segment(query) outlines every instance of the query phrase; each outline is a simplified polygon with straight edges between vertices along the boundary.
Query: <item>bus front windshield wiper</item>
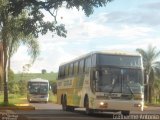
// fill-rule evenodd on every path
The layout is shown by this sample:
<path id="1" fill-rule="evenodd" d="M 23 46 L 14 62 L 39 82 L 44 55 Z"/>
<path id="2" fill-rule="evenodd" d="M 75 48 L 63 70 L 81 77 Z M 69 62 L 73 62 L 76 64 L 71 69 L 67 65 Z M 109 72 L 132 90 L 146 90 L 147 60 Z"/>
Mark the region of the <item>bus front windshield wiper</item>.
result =
<path id="1" fill-rule="evenodd" d="M 131 88 L 127 82 L 127 85 L 131 94 L 132 94 L 132 97 L 134 97 L 134 93 L 132 89 Z"/>

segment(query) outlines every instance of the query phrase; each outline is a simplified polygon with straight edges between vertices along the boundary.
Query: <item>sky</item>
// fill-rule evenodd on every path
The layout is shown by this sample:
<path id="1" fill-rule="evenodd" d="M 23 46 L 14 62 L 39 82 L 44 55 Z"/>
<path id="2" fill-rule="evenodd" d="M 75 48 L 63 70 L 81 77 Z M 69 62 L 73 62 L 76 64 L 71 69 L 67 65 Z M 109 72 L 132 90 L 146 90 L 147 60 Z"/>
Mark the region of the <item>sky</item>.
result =
<path id="1" fill-rule="evenodd" d="M 65 38 L 59 37 L 50 32 L 44 36 L 40 35 L 38 39 L 40 46 L 40 54 L 34 63 L 27 72 L 32 73 L 40 73 L 42 69 L 46 69 L 47 72 L 58 72 L 58 68 L 60 64 L 71 60 L 77 57 L 82 55 L 93 51 L 110 50 L 118 50 L 135 52 L 137 48 L 147 49 L 148 45 L 156 46 L 158 51 L 160 47 L 160 0 L 115 0 L 106 5 L 106 7 L 99 8 L 95 8 L 93 14 L 87 17 L 82 10 L 78 10 L 74 8 L 68 10 L 64 8 L 60 8 L 58 12 L 57 19 L 59 23 L 64 23 L 67 30 L 67 37 Z M 30 58 L 27 53 L 27 49 L 25 46 L 21 46 L 11 59 L 11 68 L 15 73 L 19 73 L 23 71 L 23 66 L 30 63 Z M 49 21 L 53 19 L 49 14 L 45 13 L 45 20 Z"/>

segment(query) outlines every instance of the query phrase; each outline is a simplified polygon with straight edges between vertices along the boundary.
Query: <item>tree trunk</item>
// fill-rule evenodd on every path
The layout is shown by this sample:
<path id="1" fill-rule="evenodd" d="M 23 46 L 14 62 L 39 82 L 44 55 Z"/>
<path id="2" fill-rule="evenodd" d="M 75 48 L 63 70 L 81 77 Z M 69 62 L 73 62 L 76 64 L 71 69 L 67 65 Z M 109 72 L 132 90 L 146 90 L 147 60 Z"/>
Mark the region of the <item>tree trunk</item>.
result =
<path id="1" fill-rule="evenodd" d="M 147 85 L 145 85 L 144 88 L 144 101 L 147 102 L 148 102 L 148 94 L 146 93 L 148 93 L 147 89 Z"/>
<path id="2" fill-rule="evenodd" d="M 2 14 L 2 19 L 3 23 L 2 30 L 2 39 L 3 43 L 2 41 L 3 47 L 3 58 L 4 56 L 3 63 L 3 74 L 4 88 L 4 104 L 7 105 L 8 103 L 8 48 L 7 44 L 8 36 L 8 29 L 7 31 L 8 23 L 8 17 L 7 10 L 4 10 Z"/>
<path id="3" fill-rule="evenodd" d="M 149 103 L 152 103 L 152 87 L 153 86 L 149 85 L 149 92 L 148 90 L 149 94 Z"/>
<path id="4" fill-rule="evenodd" d="M 4 68 L 3 69 L 4 73 L 3 77 L 4 81 L 4 104 L 6 104 L 7 106 L 8 102 L 8 71 L 7 62 L 8 64 L 7 55 L 7 49 L 5 43 L 6 42 L 3 42 L 4 52 Z"/>

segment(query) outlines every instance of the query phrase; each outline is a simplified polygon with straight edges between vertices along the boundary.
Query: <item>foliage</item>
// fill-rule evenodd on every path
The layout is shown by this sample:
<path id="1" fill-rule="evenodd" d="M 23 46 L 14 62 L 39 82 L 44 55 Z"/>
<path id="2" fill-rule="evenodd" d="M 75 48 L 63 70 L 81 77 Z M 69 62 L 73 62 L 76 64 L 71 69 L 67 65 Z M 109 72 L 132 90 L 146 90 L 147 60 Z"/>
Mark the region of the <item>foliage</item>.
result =
<path id="1" fill-rule="evenodd" d="M 22 31 L 27 35 L 31 33 L 35 35 L 34 36 L 38 37 L 39 32 L 40 33 L 43 35 L 47 33 L 47 31 L 49 31 L 53 32 L 59 36 L 61 36 L 66 37 L 66 33 L 65 26 L 62 24 L 59 25 L 56 18 L 58 10 L 60 7 L 64 7 L 68 9 L 75 7 L 79 10 L 80 9 L 82 9 L 85 13 L 88 16 L 93 13 L 94 9 L 94 7 L 100 7 L 104 6 L 109 2 L 113 0 L 47 0 L 43 1 L 35 0 L 9 0 L 9 4 L 8 5 L 9 11 L 12 15 L 17 16 L 24 10 L 27 10 L 28 14 L 28 19 L 23 20 L 25 19 L 20 20 L 25 24 L 22 24 L 20 31 Z M 42 12 L 43 10 L 47 11 L 53 16 L 54 20 L 51 22 L 47 21 L 43 21 L 44 16 L 45 16 L 43 12 Z"/>
<path id="2" fill-rule="evenodd" d="M 22 95 L 26 94 L 27 88 L 27 81 L 21 80 L 19 81 L 18 82 L 19 90 L 19 94 Z"/>
<path id="3" fill-rule="evenodd" d="M 42 74 L 43 74 L 47 73 L 46 69 L 42 69 Z"/>
<path id="4" fill-rule="evenodd" d="M 9 70 L 9 76 L 8 85 L 8 89 L 9 93 L 14 94 L 16 94 L 20 91 L 19 90 L 18 82 L 14 80 L 14 72 L 11 70 Z"/>
<path id="5" fill-rule="evenodd" d="M 7 84 L 8 78 L 8 70 L 10 70 L 10 61 L 11 57 L 16 51 L 20 45 L 21 41 L 22 42 L 27 44 L 29 49 L 28 52 L 30 54 L 34 61 L 37 56 L 38 56 L 39 52 L 39 46 L 37 41 L 35 40 L 37 39 L 33 39 L 32 34 L 28 34 L 26 37 L 23 33 L 23 31 L 19 31 L 19 27 L 21 27 L 21 23 L 22 24 L 20 20 L 26 18 L 26 16 L 23 11 L 19 16 L 16 17 L 11 15 L 9 11 L 8 12 L 9 7 L 8 6 L 9 2 L 8 0 L 4 1 L 5 0 L 0 0 L 0 20 L 0 25 L 1 27 L 0 32 L 1 38 L 0 40 L 3 45 L 3 52 L 4 60 L 3 67 L 4 73 L 3 77 L 4 83 L 4 100 L 7 104 L 8 100 L 8 82 Z M 16 89 L 18 87 L 14 86 L 10 89 L 13 92 L 11 89 L 15 88 Z M 10 80 L 10 85 L 14 85 L 13 84 Z"/>
<path id="6" fill-rule="evenodd" d="M 154 47 L 150 45 L 149 45 L 147 50 L 146 51 L 142 49 L 137 49 L 137 51 L 141 54 L 143 58 L 143 62 L 145 71 L 145 74 L 149 76 L 149 84 L 148 82 L 149 87 L 149 91 L 146 92 L 149 92 L 149 100 L 150 104 L 152 102 L 153 84 L 156 76 L 159 76 L 160 72 L 160 61 L 158 59 L 160 56 L 160 51 L 158 51 L 157 52 L 156 47 Z"/>
<path id="7" fill-rule="evenodd" d="M 22 92 L 22 94 L 24 94 L 27 92 L 25 91 L 27 88 L 26 89 L 27 85 L 27 81 L 31 79 L 40 78 L 44 79 L 49 80 L 50 85 L 52 89 L 51 89 L 54 94 L 56 94 L 56 85 L 57 73 L 56 73 L 50 72 L 52 73 L 47 73 L 43 74 L 39 73 L 23 73 L 23 77 L 22 74 L 15 74 L 14 79 L 14 83 L 18 83 L 19 89 L 21 90 L 19 90 L 20 92 L 17 93 L 21 94 L 19 93 Z"/>
<path id="8" fill-rule="evenodd" d="M 65 6 L 67 9 L 75 7 L 78 9 L 82 9 L 85 13 L 88 16 L 93 13 L 93 8 L 96 7 L 100 7 L 104 6 L 109 2 L 112 0 L 44 0 L 14 0 L 0 0 L 0 23 L 1 29 L 0 27 L 1 37 L 0 35 L 3 44 L 4 66 L 4 95 L 4 102 L 8 103 L 8 86 L 7 82 L 8 78 L 8 65 L 10 62 L 11 51 L 9 50 L 12 50 L 13 41 L 16 41 L 18 44 L 19 36 L 17 39 L 17 37 L 21 32 L 22 36 L 30 36 L 38 37 L 39 33 L 43 35 L 50 31 L 58 35 L 59 36 L 66 37 L 67 30 L 66 32 L 65 27 L 63 24 L 58 24 L 56 17 L 57 15 L 58 8 Z M 51 22 L 43 20 L 44 16 L 45 16 L 42 10 L 48 11 L 53 17 L 54 18 Z M 35 47 L 31 41 L 30 41 L 33 48 L 32 50 L 38 46 L 36 45 Z M 14 45 L 17 46 L 16 42 Z M 9 40 L 12 38 L 12 41 Z M 22 14 L 25 13 L 25 15 Z M 28 39 L 27 42 L 29 41 Z"/>
<path id="9" fill-rule="evenodd" d="M 154 95 L 155 101 L 156 103 L 160 103 L 160 78 L 156 78 L 154 82 Z"/>
<path id="10" fill-rule="evenodd" d="M 46 79 L 50 81 L 56 81 L 57 75 L 57 73 L 48 73 L 44 74 L 38 73 L 25 73 L 24 72 L 23 77 L 21 73 L 17 74 L 16 73 L 14 77 L 15 81 L 18 81 L 22 80 L 27 81 L 31 79 L 39 78 Z"/>
<path id="11" fill-rule="evenodd" d="M 55 81 L 50 81 L 51 91 L 52 91 L 54 95 L 57 94 L 57 85 Z"/>

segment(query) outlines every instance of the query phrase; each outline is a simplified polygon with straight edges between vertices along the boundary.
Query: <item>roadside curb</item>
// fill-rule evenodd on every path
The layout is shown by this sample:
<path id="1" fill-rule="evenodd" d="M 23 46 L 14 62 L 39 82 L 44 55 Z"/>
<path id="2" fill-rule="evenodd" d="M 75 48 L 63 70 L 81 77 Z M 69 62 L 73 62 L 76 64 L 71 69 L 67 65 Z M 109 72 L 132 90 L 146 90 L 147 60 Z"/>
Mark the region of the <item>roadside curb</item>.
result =
<path id="1" fill-rule="evenodd" d="M 35 107 L 31 106 L 12 106 L 14 107 L 6 106 L 2 107 L 1 105 L 0 110 L 27 110 L 25 111 L 30 110 L 35 110 Z"/>

